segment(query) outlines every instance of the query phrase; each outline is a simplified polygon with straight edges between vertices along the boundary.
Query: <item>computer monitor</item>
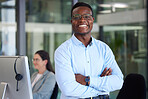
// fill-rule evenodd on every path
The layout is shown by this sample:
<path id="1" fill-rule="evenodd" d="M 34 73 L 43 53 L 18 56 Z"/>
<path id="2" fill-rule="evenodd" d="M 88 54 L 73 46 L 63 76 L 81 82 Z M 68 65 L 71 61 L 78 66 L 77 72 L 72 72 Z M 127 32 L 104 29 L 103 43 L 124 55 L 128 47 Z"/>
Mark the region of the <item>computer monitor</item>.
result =
<path id="1" fill-rule="evenodd" d="M 27 56 L 0 56 L 0 82 L 1 88 L 0 93 L 2 93 L 0 97 L 3 97 L 2 94 L 3 96 L 4 94 L 4 99 L 33 99 L 32 93 L 32 89 L 31 85 L 30 76 L 28 60 Z M 22 76 L 22 78 L 17 78 L 19 79 L 17 82 L 16 78 L 16 74 L 18 74 Z"/>

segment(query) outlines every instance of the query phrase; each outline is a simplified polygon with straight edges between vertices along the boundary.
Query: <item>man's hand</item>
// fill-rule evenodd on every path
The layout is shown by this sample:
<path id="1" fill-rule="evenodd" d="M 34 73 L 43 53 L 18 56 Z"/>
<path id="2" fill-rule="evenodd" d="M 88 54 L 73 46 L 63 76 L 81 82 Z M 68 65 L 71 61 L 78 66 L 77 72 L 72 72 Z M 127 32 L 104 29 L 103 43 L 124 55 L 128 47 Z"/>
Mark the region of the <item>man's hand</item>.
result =
<path id="1" fill-rule="evenodd" d="M 103 77 L 103 76 L 107 76 L 111 75 L 112 71 L 112 69 L 111 68 L 107 69 L 107 67 L 106 67 L 100 76 Z"/>
<path id="2" fill-rule="evenodd" d="M 80 74 L 75 74 L 76 81 L 79 83 L 83 85 L 86 85 L 85 78 L 87 76 L 84 76 Z"/>
<path id="3" fill-rule="evenodd" d="M 87 77 L 80 74 L 75 74 L 76 81 L 81 84 L 84 85 L 86 85 L 85 78 Z M 107 76 L 111 75 L 112 71 L 112 69 L 111 68 L 107 69 L 107 67 L 106 67 L 100 76 L 103 77 L 103 76 Z M 90 84 L 90 82 L 87 83 Z"/>

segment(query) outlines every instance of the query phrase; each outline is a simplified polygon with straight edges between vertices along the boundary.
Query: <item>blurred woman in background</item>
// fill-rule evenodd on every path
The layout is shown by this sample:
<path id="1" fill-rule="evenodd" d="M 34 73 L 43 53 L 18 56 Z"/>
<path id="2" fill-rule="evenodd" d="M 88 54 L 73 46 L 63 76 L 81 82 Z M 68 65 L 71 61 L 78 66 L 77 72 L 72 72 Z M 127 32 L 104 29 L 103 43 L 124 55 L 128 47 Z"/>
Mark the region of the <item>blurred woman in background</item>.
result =
<path id="1" fill-rule="evenodd" d="M 37 70 L 37 72 L 33 73 L 33 75 L 31 77 L 32 90 L 33 94 L 33 99 L 50 99 L 51 96 L 53 92 L 56 82 L 55 78 L 54 71 L 52 68 L 52 67 L 49 56 L 48 52 L 47 52 L 43 50 L 41 50 L 37 51 L 34 55 L 33 62 L 35 70 L 36 68 Z"/>

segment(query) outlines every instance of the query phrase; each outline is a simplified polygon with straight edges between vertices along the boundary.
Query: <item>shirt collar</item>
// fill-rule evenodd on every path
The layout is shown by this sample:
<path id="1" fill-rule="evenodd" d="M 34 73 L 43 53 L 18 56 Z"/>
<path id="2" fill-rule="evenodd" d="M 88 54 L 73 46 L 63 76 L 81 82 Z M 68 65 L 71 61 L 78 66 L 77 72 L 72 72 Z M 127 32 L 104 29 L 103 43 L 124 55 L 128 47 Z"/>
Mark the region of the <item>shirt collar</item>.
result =
<path id="1" fill-rule="evenodd" d="M 74 44 L 79 45 L 83 45 L 83 43 L 76 38 L 74 34 L 72 36 L 72 40 Z M 94 39 L 91 35 L 91 39 L 92 39 L 89 45 L 90 46 L 93 44 L 94 40 Z"/>

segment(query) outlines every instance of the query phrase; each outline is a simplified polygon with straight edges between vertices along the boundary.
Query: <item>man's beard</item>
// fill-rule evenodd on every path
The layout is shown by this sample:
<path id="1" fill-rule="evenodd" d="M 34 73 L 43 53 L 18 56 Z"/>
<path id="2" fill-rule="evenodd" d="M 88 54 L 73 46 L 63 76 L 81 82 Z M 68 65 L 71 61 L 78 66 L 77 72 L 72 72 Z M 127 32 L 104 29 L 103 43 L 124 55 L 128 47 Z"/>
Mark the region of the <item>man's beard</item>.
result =
<path id="1" fill-rule="evenodd" d="M 78 32 L 74 32 L 75 34 L 84 35 L 88 34 L 92 31 L 90 29 L 90 31 L 83 33 Z"/>

